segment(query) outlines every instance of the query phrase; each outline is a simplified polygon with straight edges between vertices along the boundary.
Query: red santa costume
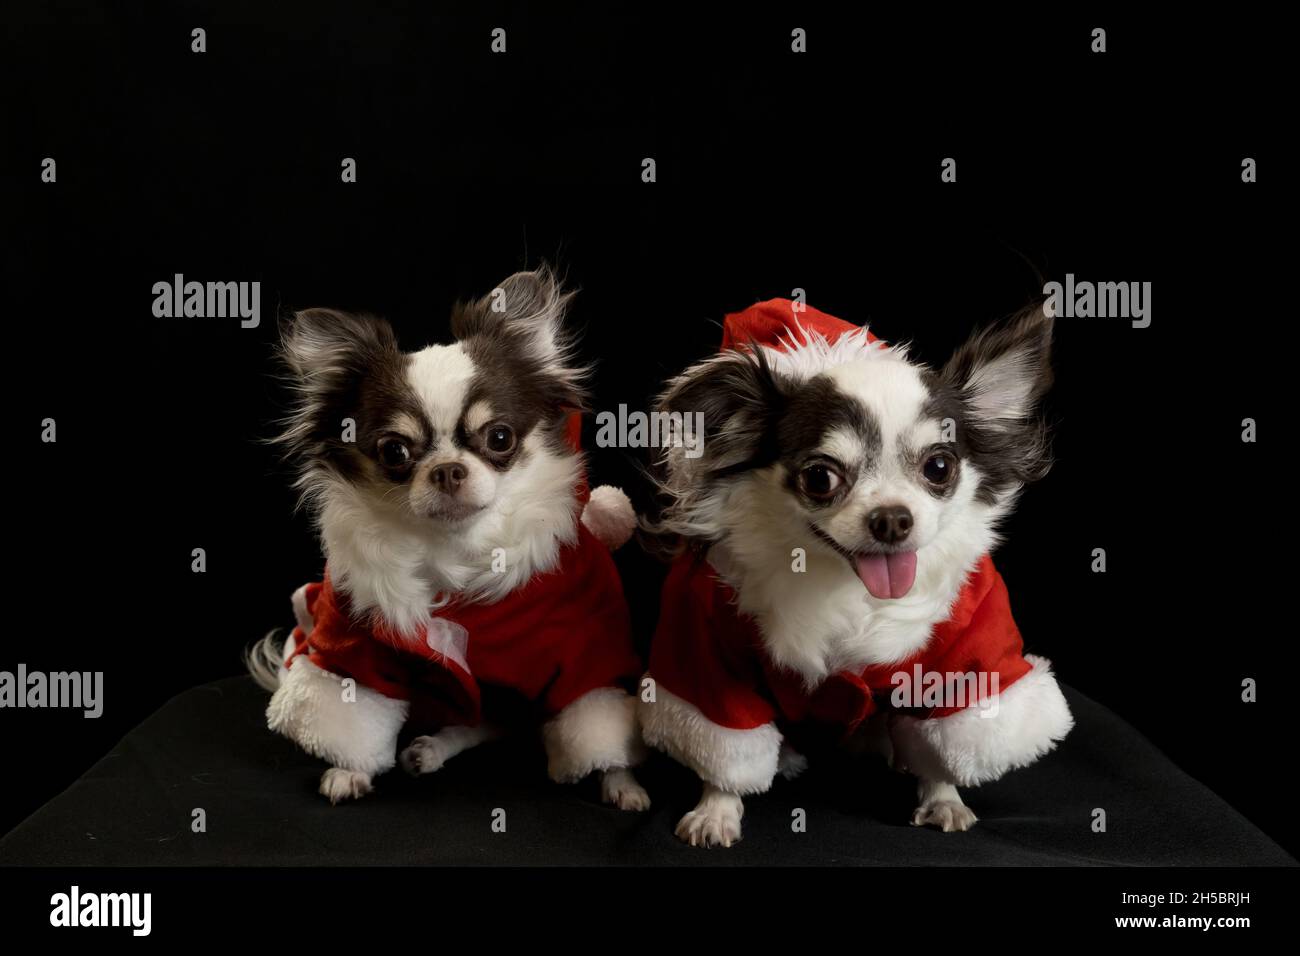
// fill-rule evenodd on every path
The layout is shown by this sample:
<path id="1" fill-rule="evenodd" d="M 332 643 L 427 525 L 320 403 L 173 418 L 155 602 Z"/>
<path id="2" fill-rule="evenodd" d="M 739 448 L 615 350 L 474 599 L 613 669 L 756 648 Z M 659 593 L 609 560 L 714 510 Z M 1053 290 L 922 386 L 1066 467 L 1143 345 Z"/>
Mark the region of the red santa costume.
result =
<path id="1" fill-rule="evenodd" d="M 663 589 L 659 623 L 653 639 L 648 676 L 655 680 L 655 702 L 642 702 L 639 712 L 645 742 L 666 752 L 721 790 L 742 795 L 767 791 L 777 771 L 783 737 L 794 729 L 815 726 L 847 737 L 874 713 L 889 712 L 893 749 L 911 771 L 933 780 L 969 786 L 997 778 L 1009 769 L 1031 763 L 1068 732 L 1073 721 L 1047 661 L 1023 653 L 1022 640 L 1011 613 L 1007 589 L 988 554 L 981 556 L 956 597 L 947 619 L 936 625 L 924 647 L 905 659 L 856 672 L 840 671 L 810 687 L 803 676 L 774 664 L 766 651 L 758 622 L 738 609 L 737 594 L 702 554 L 688 551 L 676 559 Z M 791 340 L 793 322 L 831 341 L 856 327 L 811 308 L 794 314 L 790 301 L 778 298 L 726 317 L 722 348 L 744 347 L 748 342 L 783 350 Z M 985 675 L 961 685 L 961 706 L 943 706 L 953 694 L 929 703 L 913 678 L 920 675 Z M 897 707 L 898 691 L 910 685 L 915 706 Z"/>
<path id="2" fill-rule="evenodd" d="M 610 548 L 625 541 L 630 507 L 622 493 L 605 487 L 588 497 L 584 483 L 576 492 L 587 505 L 572 542 L 560 548 L 556 564 L 494 603 L 466 603 L 454 597 L 446 604 L 432 609 L 423 635 L 398 634 L 381 620 L 354 615 L 347 594 L 334 588 L 328 566 L 323 581 L 302 586 L 292 598 L 298 624 L 286 646 L 280 685 L 268 709 L 269 726 L 337 766 L 374 774 L 393 767 L 398 733 L 409 720 L 430 731 L 445 726 L 476 726 L 495 717 L 484 709 L 484 688 L 509 690 L 544 722 L 550 775 L 561 782 L 577 780 L 592 771 L 630 766 L 640 759 L 633 704 L 621 685 L 633 683 L 641 668 L 632 645 L 628 610 Z M 355 681 L 353 700 L 345 700 L 341 680 Z"/>

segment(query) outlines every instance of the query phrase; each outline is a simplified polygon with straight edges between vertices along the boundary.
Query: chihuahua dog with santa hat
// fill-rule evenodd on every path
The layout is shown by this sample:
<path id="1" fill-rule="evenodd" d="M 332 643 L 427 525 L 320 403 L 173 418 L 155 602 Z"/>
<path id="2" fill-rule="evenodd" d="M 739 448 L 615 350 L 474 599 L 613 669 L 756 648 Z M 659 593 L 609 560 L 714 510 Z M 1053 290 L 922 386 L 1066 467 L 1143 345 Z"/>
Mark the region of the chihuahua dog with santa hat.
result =
<path id="1" fill-rule="evenodd" d="M 298 470 L 298 485 L 319 529 L 326 558 L 324 580 L 306 585 L 292 596 L 297 626 L 283 645 L 271 634 L 249 653 L 249 670 L 273 694 L 267 712 L 269 726 L 328 763 L 319 791 L 333 802 L 367 794 L 375 777 L 400 763 L 414 775 L 437 771 L 453 756 L 520 722 L 540 725 L 551 778 L 565 783 L 599 772 L 603 799 L 625 810 L 645 810 L 650 800 L 629 771 L 644 755 L 632 699 L 623 688 L 640 673 L 621 584 L 609 550 L 628 540 L 636 522 L 625 494 L 605 486 L 588 493 L 580 441 L 584 369 L 577 364 L 562 321 L 569 298 L 549 269 L 514 274 L 484 299 L 457 307 L 450 322 L 455 341 L 403 353 L 387 321 L 320 308 L 297 313 L 284 332 L 282 352 L 297 401 L 279 438 Z M 417 735 L 397 754 L 403 730 Z"/>
<path id="2" fill-rule="evenodd" d="M 741 837 L 742 797 L 767 791 L 778 773 L 792 777 L 807 764 L 795 741 L 833 737 L 858 749 L 869 747 L 918 778 L 918 802 L 911 823 L 961 832 L 977 820 L 956 789 L 986 783 L 1040 758 L 1069 732 L 1073 719 L 1047 660 L 1024 653 L 1004 582 L 988 556 L 998 541 L 997 528 L 1027 484 L 1045 475 L 1051 461 L 1039 401 L 1049 386 L 1052 319 L 1038 306 L 975 334 L 937 372 L 910 359 L 904 346 L 888 346 L 863 329 L 789 300 L 771 300 L 725 318 L 723 350 L 670 382 L 659 406 L 668 415 L 704 414 L 704 452 L 688 458 L 679 443 L 665 443 L 663 485 L 666 507 L 649 528 L 685 544 L 669 572 L 639 710 L 644 740 L 694 770 L 703 781 L 703 798 L 679 822 L 676 835 L 693 845 L 728 846 Z"/>

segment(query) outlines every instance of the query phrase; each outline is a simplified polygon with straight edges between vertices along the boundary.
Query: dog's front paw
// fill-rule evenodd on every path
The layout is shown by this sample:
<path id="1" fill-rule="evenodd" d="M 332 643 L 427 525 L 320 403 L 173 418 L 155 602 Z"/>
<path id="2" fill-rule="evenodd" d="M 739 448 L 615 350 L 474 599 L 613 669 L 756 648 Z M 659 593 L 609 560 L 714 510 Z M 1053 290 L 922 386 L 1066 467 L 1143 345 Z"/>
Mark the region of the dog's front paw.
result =
<path id="1" fill-rule="evenodd" d="M 360 798 L 373 790 L 370 775 L 359 771 L 353 771 L 340 768 L 329 768 L 323 775 L 320 782 L 319 793 L 330 800 L 331 804 L 336 804 L 343 800 Z"/>
<path id="2" fill-rule="evenodd" d="M 422 736 L 414 738 L 411 742 L 401 753 L 399 759 L 401 765 L 412 777 L 435 772 L 441 769 L 452 754 L 444 742 L 436 736 Z"/>
<path id="3" fill-rule="evenodd" d="M 630 771 L 625 769 L 604 771 L 601 777 L 601 797 L 604 802 L 615 806 L 619 809 L 629 811 L 644 811 L 650 808 L 650 799 L 647 792 L 638 782 Z"/>
<path id="4" fill-rule="evenodd" d="M 912 826 L 937 826 L 944 832 L 962 832 L 968 830 L 979 818 L 960 800 L 950 800 L 944 799 L 923 804 L 915 810 L 911 822 Z"/>
<path id="5" fill-rule="evenodd" d="M 716 846 L 729 847 L 741 839 L 741 806 L 739 798 L 734 797 L 729 800 L 705 799 L 693 810 L 684 815 L 679 822 L 675 832 L 678 838 L 693 846 L 711 847 Z"/>

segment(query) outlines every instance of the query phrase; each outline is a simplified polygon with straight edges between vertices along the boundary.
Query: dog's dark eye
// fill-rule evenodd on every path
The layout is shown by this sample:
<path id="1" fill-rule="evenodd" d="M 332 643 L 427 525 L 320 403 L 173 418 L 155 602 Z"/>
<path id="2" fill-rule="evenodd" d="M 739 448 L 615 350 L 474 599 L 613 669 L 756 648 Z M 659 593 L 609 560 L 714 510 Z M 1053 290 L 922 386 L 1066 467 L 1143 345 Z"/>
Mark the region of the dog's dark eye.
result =
<path id="1" fill-rule="evenodd" d="M 384 465 L 390 468 L 401 468 L 410 463 L 411 455 L 409 448 L 405 443 L 397 439 L 389 438 L 381 441 L 379 447 L 380 458 Z"/>
<path id="2" fill-rule="evenodd" d="M 949 453 L 943 452 L 934 454 L 927 458 L 922 467 L 922 471 L 926 480 L 932 484 L 940 486 L 948 483 L 956 471 L 956 459 Z"/>
<path id="3" fill-rule="evenodd" d="M 843 478 L 834 469 L 823 463 L 818 463 L 805 468 L 798 474 L 798 484 L 801 491 L 812 499 L 827 499 L 833 496 L 843 482 Z"/>
<path id="4" fill-rule="evenodd" d="M 504 424 L 497 424 L 489 427 L 486 432 L 485 441 L 488 450 L 497 454 L 504 454 L 513 450 L 516 442 L 515 432 Z"/>

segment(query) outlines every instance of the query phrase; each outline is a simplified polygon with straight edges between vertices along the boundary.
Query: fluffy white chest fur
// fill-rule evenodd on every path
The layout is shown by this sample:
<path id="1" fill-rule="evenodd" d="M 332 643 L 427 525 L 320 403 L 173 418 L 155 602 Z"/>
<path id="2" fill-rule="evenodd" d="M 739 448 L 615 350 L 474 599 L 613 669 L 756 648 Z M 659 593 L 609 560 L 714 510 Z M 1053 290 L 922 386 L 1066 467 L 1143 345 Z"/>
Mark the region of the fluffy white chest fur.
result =
<path id="1" fill-rule="evenodd" d="M 739 608 L 756 619 L 772 662 L 798 672 L 811 687 L 835 672 L 903 661 L 924 647 L 935 626 L 946 619 L 971 569 L 998 541 L 992 528 L 1006 506 L 983 506 L 972 500 L 949 512 L 949 526 L 918 554 L 916 583 L 906 597 L 881 601 L 868 593 L 843 557 L 819 541 L 789 508 L 788 497 L 773 470 L 753 474 L 728 490 L 720 506 L 729 535 L 709 551 L 709 561 L 737 592 Z"/>
<path id="2" fill-rule="evenodd" d="M 1036 405 L 1050 383 L 1051 318 L 1038 307 L 975 334 L 937 372 L 908 359 L 906 348 L 873 342 L 864 330 L 784 300 L 772 300 L 726 318 L 724 342 L 739 343 L 697 364 L 670 382 L 660 404 L 667 412 L 703 411 L 707 437 L 702 454 L 691 460 L 672 446 L 664 453 L 666 505 L 658 527 L 691 541 L 708 543 L 710 561 L 735 592 L 738 609 L 756 620 L 768 660 L 801 676 L 810 691 L 835 672 L 896 665 L 926 649 L 936 626 L 948 618 L 970 573 L 997 542 L 996 527 L 1025 485 L 1047 473 L 1047 432 Z M 920 716 L 894 712 L 875 727 L 892 762 L 918 775 L 918 801 L 913 822 L 964 831 L 976 820 L 955 789 L 991 780 L 1042 755 L 1067 733 L 1073 721 L 1046 661 L 1029 656 L 1012 686 L 999 693 L 997 719 L 967 708 L 949 714 Z M 687 842 L 728 845 L 740 836 L 741 794 L 764 792 L 776 775 L 797 767 L 775 719 L 753 729 L 710 722 L 698 701 L 674 696 L 665 707 L 640 709 L 647 740 L 697 771 L 705 785 L 700 804 L 680 820 L 677 833 Z M 661 668 L 675 679 L 688 656 Z"/>
<path id="3" fill-rule="evenodd" d="M 357 612 L 378 614 L 391 626 L 404 633 L 417 633 L 432 609 L 447 603 L 453 595 L 488 602 L 498 600 L 527 582 L 535 574 L 553 569 L 561 548 L 576 541 L 579 504 L 574 492 L 583 470 L 580 456 L 537 455 L 502 481 L 529 485 L 530 495 L 501 495 L 486 514 L 464 529 L 412 522 L 395 503 L 390 509 L 339 481 L 321 495 L 320 527 L 330 573 L 339 588 L 348 593 Z"/>
<path id="4" fill-rule="evenodd" d="M 578 543 L 584 459 L 569 440 L 574 413 L 587 407 L 584 376 L 562 322 L 568 299 L 552 273 L 545 269 L 511 276 L 487 296 L 452 310 L 453 342 L 404 353 L 390 324 L 377 317 L 317 308 L 298 312 L 286 328 L 282 351 L 295 400 L 278 439 L 298 466 L 297 484 L 321 532 L 332 591 L 346 595 L 357 624 L 397 631 L 413 651 L 429 646 L 454 662 L 468 635 L 436 619 L 450 601 L 493 604 L 525 586 L 534 576 L 559 568 L 563 548 Z M 334 803 L 370 792 L 373 776 L 393 767 L 412 701 L 425 690 L 386 678 L 367 687 L 352 660 L 334 659 L 328 627 L 319 634 L 304 586 L 295 597 L 295 613 L 308 648 L 268 635 L 249 655 L 250 671 L 272 694 L 267 724 L 330 763 L 319 790 Z M 541 728 L 551 779 L 571 782 L 599 770 L 603 799 L 625 809 L 645 809 L 649 799 L 627 769 L 641 756 L 633 702 L 619 684 L 628 673 L 581 673 L 564 654 L 584 659 L 597 639 L 623 643 L 632 658 L 631 634 L 599 623 L 586 634 L 571 628 L 574 646 L 553 655 L 556 670 L 568 667 L 582 693 L 568 700 L 542 700 L 528 679 L 504 683 L 550 714 Z M 452 756 L 495 735 L 488 717 L 414 739 L 401 753 L 401 765 L 414 775 L 435 772 Z M 590 516 L 582 517 L 600 542 L 613 545 L 620 528 L 613 515 Z M 365 657 L 389 639 L 359 645 L 348 636 L 343 643 Z M 615 580 L 591 600 L 623 601 Z M 354 697 L 339 694 L 343 674 L 357 677 Z"/>

